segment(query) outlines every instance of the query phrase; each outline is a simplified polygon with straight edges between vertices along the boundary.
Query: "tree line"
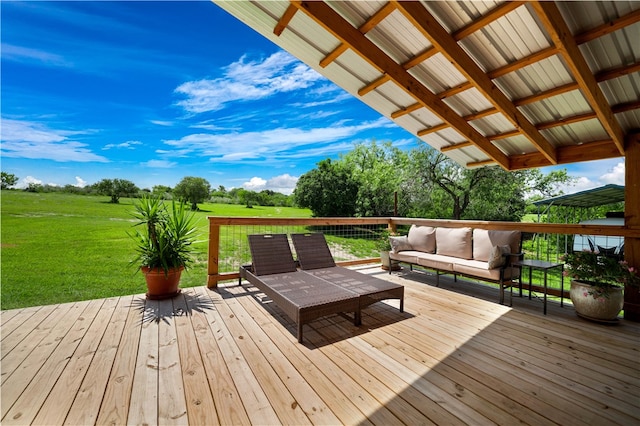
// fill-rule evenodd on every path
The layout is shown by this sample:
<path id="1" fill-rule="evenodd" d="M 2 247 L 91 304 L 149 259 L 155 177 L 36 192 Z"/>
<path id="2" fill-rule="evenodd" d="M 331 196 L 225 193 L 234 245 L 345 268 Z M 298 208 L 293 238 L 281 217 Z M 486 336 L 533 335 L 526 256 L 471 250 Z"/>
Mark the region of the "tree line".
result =
<path id="1" fill-rule="evenodd" d="M 250 208 L 256 205 L 265 206 L 293 207 L 293 197 L 270 190 L 256 191 L 247 190 L 243 188 L 234 188 L 228 191 L 222 184 L 215 189 L 211 189 L 211 185 L 205 178 L 189 176 L 184 178 L 173 188 L 162 185 L 157 185 L 150 188 L 139 189 L 132 181 L 124 179 L 103 179 L 96 183 L 82 187 L 72 185 L 58 186 L 30 183 L 24 190 L 30 192 L 60 192 L 84 195 L 107 195 L 112 203 L 119 203 L 120 198 L 125 197 L 137 198 L 146 195 L 152 195 L 168 200 L 174 199 L 188 202 L 193 210 L 197 210 L 200 203 L 207 202 L 229 204 L 240 204 Z M 18 183 L 19 178 L 12 174 L 2 171 L 2 189 L 9 189 Z"/>
<path id="2" fill-rule="evenodd" d="M 105 179 L 83 188 L 68 185 L 64 187 L 30 184 L 26 190 L 35 192 L 60 191 L 75 193 L 107 195 L 114 204 L 122 197 L 137 197 L 147 193 L 167 199 L 178 199 L 189 203 L 194 211 L 201 202 L 270 206 L 296 206 L 310 209 L 315 217 L 377 217 L 392 216 L 449 219 L 521 221 L 532 200 L 560 195 L 559 185 L 569 183 L 574 179 L 567 175 L 566 169 L 544 174 L 537 169 L 511 171 L 489 166 L 467 169 L 425 144 L 420 144 L 414 149 L 407 151 L 396 148 L 389 142 L 379 144 L 373 141 L 367 144 L 355 144 L 354 149 L 335 160 L 325 159 L 319 162 L 316 167 L 300 177 L 291 196 L 268 190 L 257 192 L 239 188 L 228 190 L 222 186 L 212 190 L 209 182 L 204 178 L 189 176 L 182 179 L 174 188 L 158 185 L 150 189 L 139 189 L 133 182 L 123 179 Z M 6 189 L 16 184 L 18 180 L 14 175 L 2 172 L 2 188 Z"/>
<path id="3" fill-rule="evenodd" d="M 569 183 L 574 179 L 567 175 L 566 169 L 544 174 L 537 169 L 513 171 L 506 171 L 499 167 L 464 168 L 441 153 L 425 144 L 419 144 L 417 148 L 407 151 L 395 148 L 389 143 L 378 144 L 374 141 L 368 144 L 357 144 L 354 149 L 335 161 L 325 159 L 318 163 L 317 167 L 300 177 L 293 195 L 296 205 L 311 209 L 314 217 L 351 216 L 369 217 L 382 216 L 419 217 L 446 219 L 520 221 L 527 212 L 528 201 L 560 195 L 559 185 Z"/>

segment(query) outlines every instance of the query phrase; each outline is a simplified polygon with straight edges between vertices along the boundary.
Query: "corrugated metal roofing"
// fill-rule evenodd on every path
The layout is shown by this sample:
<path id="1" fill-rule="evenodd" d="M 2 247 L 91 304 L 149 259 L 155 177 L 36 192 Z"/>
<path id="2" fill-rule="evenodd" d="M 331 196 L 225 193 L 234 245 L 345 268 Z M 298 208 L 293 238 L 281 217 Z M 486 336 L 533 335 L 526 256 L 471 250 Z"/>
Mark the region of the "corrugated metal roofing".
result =
<path id="1" fill-rule="evenodd" d="M 625 201 L 625 186 L 610 184 L 604 186 L 574 193 L 537 201 L 533 203 L 535 206 L 548 205 L 571 207 L 582 207 L 584 208 L 617 203 Z"/>
<path id="2" fill-rule="evenodd" d="M 442 150 L 455 161 L 468 167 L 496 163 L 508 170 L 557 163 L 559 158 L 581 161 L 623 156 L 623 135 L 640 127 L 640 2 L 626 1 L 604 2 L 488 2 L 470 1 L 422 2 L 348 1 L 315 2 L 263 1 L 214 1 L 218 5 L 364 102 L 434 148 Z M 348 48 L 330 61 L 325 57 L 342 44 Z M 579 147 L 578 155 L 562 155 L 563 150 Z M 292 7 L 293 19 L 280 21 Z M 280 35 L 273 34 L 277 24 L 285 26 Z M 588 149 L 593 141 L 605 149 Z M 571 34 L 562 33 L 565 24 Z"/>

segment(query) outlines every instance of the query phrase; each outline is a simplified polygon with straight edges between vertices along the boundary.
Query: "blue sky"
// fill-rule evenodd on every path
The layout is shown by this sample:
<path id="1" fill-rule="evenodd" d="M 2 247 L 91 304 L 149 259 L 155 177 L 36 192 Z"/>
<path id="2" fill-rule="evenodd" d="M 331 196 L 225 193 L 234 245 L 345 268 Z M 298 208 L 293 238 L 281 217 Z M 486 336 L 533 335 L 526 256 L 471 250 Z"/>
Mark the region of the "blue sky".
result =
<path id="1" fill-rule="evenodd" d="M 1 2 L 2 35 L 1 112 L 1 169 L 20 177 L 19 187 L 34 183 L 85 186 L 106 178 L 127 178 L 143 189 L 159 185 L 175 186 L 186 175 L 206 178 L 212 186 L 241 187 L 257 191 L 268 189 L 290 194 L 299 176 L 314 168 L 319 160 L 348 152 L 356 142 L 391 141 L 400 148 L 411 149 L 421 142 L 231 16 L 209 1 L 173 2 L 99 2 L 79 1 L 57 2 Z M 610 183 L 624 184 L 624 162 L 621 158 L 566 166 L 570 174 L 581 180 L 570 192 Z"/>

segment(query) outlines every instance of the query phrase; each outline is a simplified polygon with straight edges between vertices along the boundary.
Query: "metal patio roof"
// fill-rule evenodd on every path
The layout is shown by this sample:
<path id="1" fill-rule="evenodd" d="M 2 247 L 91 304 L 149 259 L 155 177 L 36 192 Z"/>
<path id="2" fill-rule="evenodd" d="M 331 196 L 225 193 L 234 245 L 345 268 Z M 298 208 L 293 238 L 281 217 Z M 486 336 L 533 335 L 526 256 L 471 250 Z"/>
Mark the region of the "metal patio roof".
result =
<path id="1" fill-rule="evenodd" d="M 625 201 L 625 186 L 610 184 L 604 186 L 569 194 L 559 196 L 537 201 L 533 203 L 535 206 L 548 205 L 571 207 L 581 207 L 586 208 L 617 203 Z"/>
<path id="2" fill-rule="evenodd" d="M 235 1 L 213 0 L 219 6 L 420 139 L 466 167 L 497 164 L 511 170 L 624 156 L 624 136 L 640 128 L 640 2 L 625 1 L 511 2 L 483 1 L 330 1 Z"/>

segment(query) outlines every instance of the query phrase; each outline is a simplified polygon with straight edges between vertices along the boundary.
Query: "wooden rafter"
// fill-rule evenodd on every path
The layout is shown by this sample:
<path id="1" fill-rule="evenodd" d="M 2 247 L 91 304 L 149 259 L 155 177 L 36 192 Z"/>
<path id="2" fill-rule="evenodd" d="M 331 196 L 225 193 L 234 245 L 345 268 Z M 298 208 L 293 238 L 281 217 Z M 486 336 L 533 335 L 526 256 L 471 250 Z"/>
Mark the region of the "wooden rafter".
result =
<path id="1" fill-rule="evenodd" d="M 576 43 L 581 44 L 610 33 L 624 27 L 640 21 L 640 9 L 639 9 L 609 23 L 604 24 L 591 30 L 586 31 L 576 36 Z M 550 46 L 513 62 L 488 72 L 489 76 L 493 79 L 518 70 L 558 53 L 558 49 L 554 46 Z M 534 102 L 579 88 L 578 83 L 570 83 L 547 91 L 514 101 L 515 106 L 525 105 Z M 600 82 L 632 73 L 640 70 L 640 61 L 633 64 L 602 72 L 596 73 L 596 80 Z M 438 94 L 442 99 L 472 88 L 472 83 L 466 82 L 456 86 L 455 90 L 448 89 Z M 396 118 L 419 109 L 419 104 L 414 104 L 392 113 L 392 118 Z M 424 59 L 416 57 L 415 62 L 410 65 L 414 66 L 421 62 L 417 59 Z M 435 49 L 429 48 L 431 55 L 435 53 Z"/>
<path id="2" fill-rule="evenodd" d="M 536 127 L 539 130 L 543 130 L 556 127 L 592 119 L 597 119 L 597 115 L 593 112 L 586 113 L 580 114 L 561 119 L 537 124 Z M 617 114 L 623 112 L 638 109 L 640 108 L 640 100 L 616 105 L 612 107 L 612 111 Z M 446 152 L 471 146 L 472 144 L 468 142 L 463 142 L 441 147 L 439 151 Z M 421 136 L 448 128 L 447 124 L 441 124 L 419 132 L 420 137 Z M 491 140 L 503 139 L 519 135 L 518 132 L 508 132 L 489 136 L 487 137 Z M 470 116 L 463 117 L 468 121 L 470 121 Z"/>
<path id="3" fill-rule="evenodd" d="M 490 10 L 485 14 L 454 32 L 453 35 L 456 40 L 461 40 L 479 30 L 516 9 L 525 3 L 525 1 L 507 1 Z"/>
<path id="4" fill-rule="evenodd" d="M 274 33 L 276 36 L 280 36 L 291 20 L 297 11 L 297 8 L 291 5 L 289 5 L 285 12 L 276 25 L 274 29 Z"/>
<path id="5" fill-rule="evenodd" d="M 424 36 L 428 38 L 431 42 L 469 81 L 473 82 L 476 87 L 510 122 L 530 140 L 533 144 L 552 164 L 556 164 L 556 154 L 555 149 L 526 118 L 476 63 L 458 44 L 455 40 L 427 10 L 421 3 L 409 1 L 397 1 L 396 7 Z"/>
<path id="6" fill-rule="evenodd" d="M 364 35 L 376 26 L 390 14 L 395 10 L 395 6 L 391 3 L 387 3 L 375 13 L 362 25 L 357 29 Z M 327 66 L 348 49 L 348 45 L 341 43 L 341 44 L 321 60 L 319 64 L 322 68 Z M 291 5 L 288 7 L 296 7 Z"/>
<path id="7" fill-rule="evenodd" d="M 513 101 L 514 105 L 521 106 L 533 103 L 568 92 L 579 89 L 579 85 L 574 82 L 566 84 L 533 95 L 518 99 Z M 596 75 L 596 81 L 600 82 L 605 81 L 635 72 L 640 70 L 640 62 L 633 64 L 601 72 Z M 500 112 L 495 108 L 490 108 L 480 112 L 464 116 L 465 120 L 470 121 L 485 117 Z M 448 128 L 447 124 L 441 124 L 418 131 L 417 136 L 424 136 L 428 134 Z M 391 117 L 396 118 L 421 108 L 420 104 L 414 104 L 404 109 L 393 113 L 392 112 Z M 625 104 L 624 109 L 621 105 L 612 107 L 612 112 L 617 113 L 640 108 L 635 102 Z M 593 112 L 590 117 L 584 114 L 585 119 L 598 118 Z M 437 95 L 442 99 L 446 91 Z M 535 126 L 541 131 L 540 125 Z"/>
<path id="8" fill-rule="evenodd" d="M 509 161 L 508 157 L 434 94 L 371 41 L 345 20 L 329 6 L 323 2 L 308 1 L 306 2 L 294 1 L 293 4 L 330 32 L 339 40 L 359 55 L 382 73 L 389 75 L 392 80 L 409 94 L 454 128 L 505 169 L 509 169 Z"/>
<path id="9" fill-rule="evenodd" d="M 588 113 L 580 114 L 553 121 L 542 123 L 537 124 L 536 127 L 540 130 L 561 126 L 582 121 L 593 119 L 597 119 L 597 115 L 593 112 Z M 629 102 L 612 106 L 612 110 L 614 114 L 615 114 L 640 108 L 640 100 L 638 101 Z"/>
<path id="10" fill-rule="evenodd" d="M 640 8 L 630 13 L 619 18 L 603 24 L 590 30 L 583 32 L 575 37 L 575 42 L 579 45 L 603 36 L 609 34 L 627 26 L 640 22 Z"/>
<path id="11" fill-rule="evenodd" d="M 548 47 L 511 63 L 488 72 L 489 78 L 494 79 L 520 69 L 553 55 L 559 51 L 554 47 Z M 474 85 L 470 82 L 465 82 L 446 90 L 437 95 L 442 99 L 450 97 L 474 87 Z M 403 115 L 402 110 L 393 113 L 402 116 Z M 433 54 L 437 53 L 435 49 L 430 49 Z"/>
<path id="12" fill-rule="evenodd" d="M 452 33 L 451 35 L 457 42 L 490 24 L 494 21 L 523 5 L 525 1 L 509 1 L 503 3 L 492 9 L 484 15 Z M 439 52 L 434 47 L 430 47 L 403 64 L 403 67 L 407 70 L 425 61 Z M 542 51 L 537 53 L 537 58 L 532 55 L 517 62 L 517 64 L 505 66 L 505 70 L 500 69 L 493 71 L 498 74 L 494 78 L 510 71 L 517 69 L 526 66 L 528 61 L 535 61 L 543 59 L 541 56 L 547 53 Z M 442 99 L 460 93 L 473 87 L 472 83 L 466 82 L 454 87 L 446 90 L 438 95 Z M 552 53 L 548 53 L 549 55 L 557 53 L 555 47 Z M 402 110 L 393 114 L 402 115 Z"/>
<path id="13" fill-rule="evenodd" d="M 562 52 L 564 59 L 587 100 L 597 115 L 603 126 L 618 148 L 620 153 L 624 156 L 624 134 L 598 84 L 569 29 L 555 3 L 543 1 L 531 3 L 533 7 L 557 48 Z"/>
<path id="14" fill-rule="evenodd" d="M 558 155 L 558 164 L 568 164 L 577 162 L 606 159 L 607 158 L 615 158 L 620 156 L 619 150 L 614 142 L 610 140 L 606 140 L 587 143 L 581 145 L 560 147 L 557 149 Z M 539 152 L 534 153 L 511 156 L 511 170 L 525 169 L 549 166 L 548 161 Z"/>
<path id="15" fill-rule="evenodd" d="M 616 158 L 620 156 L 617 147 L 612 140 L 597 141 L 584 144 L 583 145 L 559 147 L 557 150 L 558 154 L 558 164 L 567 164 L 579 162 L 605 159 L 608 158 Z M 549 166 L 550 164 L 546 158 L 539 152 L 524 154 L 511 156 L 511 170 L 519 170 Z M 468 167 L 474 167 L 483 166 L 491 164 L 491 160 L 484 160 L 482 161 L 470 162 L 465 165 Z"/>

